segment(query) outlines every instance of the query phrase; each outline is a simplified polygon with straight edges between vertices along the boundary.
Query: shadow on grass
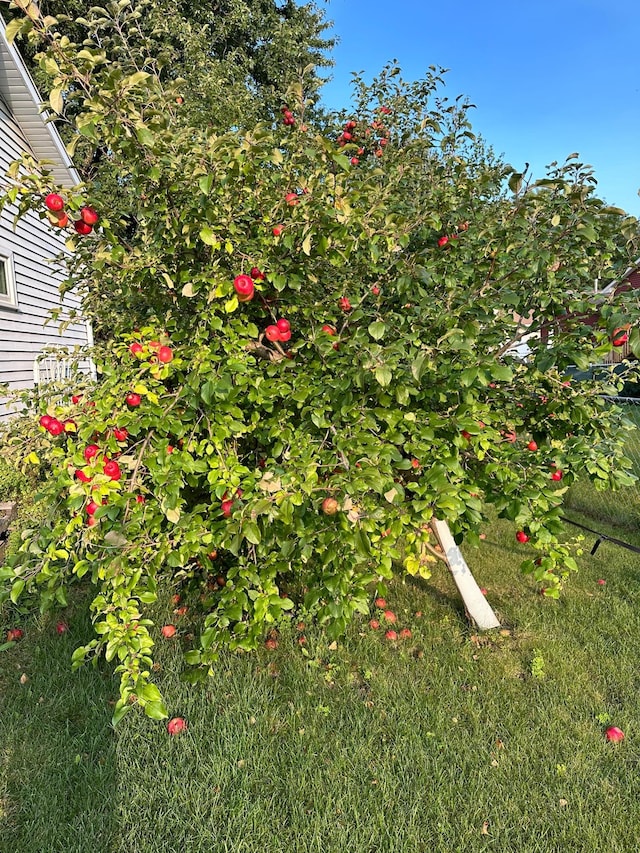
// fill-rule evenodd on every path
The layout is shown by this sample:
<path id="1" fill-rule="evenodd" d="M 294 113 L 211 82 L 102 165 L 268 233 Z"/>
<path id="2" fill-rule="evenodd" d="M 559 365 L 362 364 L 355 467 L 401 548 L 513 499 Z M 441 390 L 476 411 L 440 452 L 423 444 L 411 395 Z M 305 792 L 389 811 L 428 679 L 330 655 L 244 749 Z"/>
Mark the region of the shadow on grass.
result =
<path id="1" fill-rule="evenodd" d="M 74 674 L 70 673 L 72 651 L 92 636 L 90 621 L 78 610 L 66 614 L 70 627 L 69 632 L 58 636 L 55 621 L 30 619 L 24 626 L 25 637 L 0 657 L 0 849 L 5 853 L 80 853 L 114 850 L 117 824 L 115 735 L 110 725 L 110 701 L 116 692 L 112 672 L 86 667 Z"/>

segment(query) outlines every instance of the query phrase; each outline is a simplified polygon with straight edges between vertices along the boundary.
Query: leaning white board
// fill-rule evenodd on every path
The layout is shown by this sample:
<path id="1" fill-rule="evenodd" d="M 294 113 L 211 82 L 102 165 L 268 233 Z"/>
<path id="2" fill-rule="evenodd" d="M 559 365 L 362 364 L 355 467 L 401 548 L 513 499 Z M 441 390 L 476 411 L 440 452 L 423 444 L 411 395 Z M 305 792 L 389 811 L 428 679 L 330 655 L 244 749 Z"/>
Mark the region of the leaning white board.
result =
<path id="1" fill-rule="evenodd" d="M 447 523 L 433 518 L 432 525 L 443 551 L 446 560 L 469 615 L 481 631 L 500 627 L 500 623 L 484 595 L 481 591 L 452 536 Z"/>

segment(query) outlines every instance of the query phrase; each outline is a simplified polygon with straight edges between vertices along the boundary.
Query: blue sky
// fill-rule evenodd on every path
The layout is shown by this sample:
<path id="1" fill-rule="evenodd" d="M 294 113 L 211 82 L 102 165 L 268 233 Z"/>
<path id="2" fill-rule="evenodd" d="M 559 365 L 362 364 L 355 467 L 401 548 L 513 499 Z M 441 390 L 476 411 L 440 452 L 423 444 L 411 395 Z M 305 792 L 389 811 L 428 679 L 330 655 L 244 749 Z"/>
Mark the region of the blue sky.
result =
<path id="1" fill-rule="evenodd" d="M 334 23 L 333 33 L 338 37 L 332 81 L 324 88 L 324 102 L 331 107 L 343 106 L 349 98 L 351 71 L 363 71 L 368 81 L 388 60 L 397 59 L 406 79 L 420 79 L 430 64 L 448 68 L 446 93 L 451 99 L 462 93 L 478 108 L 470 112 L 475 131 L 518 169 L 529 161 L 536 177 L 543 176 L 545 165 L 579 151 L 581 161 L 594 166 L 599 196 L 640 218 L 640 0 L 458 0 L 438 3 L 420 0 L 330 0 L 319 4 Z"/>

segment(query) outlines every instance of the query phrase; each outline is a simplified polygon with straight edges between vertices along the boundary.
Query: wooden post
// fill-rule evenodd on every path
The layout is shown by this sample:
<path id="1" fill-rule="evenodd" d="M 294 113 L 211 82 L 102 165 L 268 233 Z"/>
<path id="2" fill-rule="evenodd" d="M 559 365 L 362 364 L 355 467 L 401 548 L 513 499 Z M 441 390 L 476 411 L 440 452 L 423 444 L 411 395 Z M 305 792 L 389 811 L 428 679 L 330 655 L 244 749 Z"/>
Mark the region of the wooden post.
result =
<path id="1" fill-rule="evenodd" d="M 445 558 L 464 603 L 468 615 L 476 624 L 480 630 L 487 630 L 500 627 L 500 623 L 474 578 L 452 536 L 447 523 L 433 518 L 432 526 L 442 548 Z"/>

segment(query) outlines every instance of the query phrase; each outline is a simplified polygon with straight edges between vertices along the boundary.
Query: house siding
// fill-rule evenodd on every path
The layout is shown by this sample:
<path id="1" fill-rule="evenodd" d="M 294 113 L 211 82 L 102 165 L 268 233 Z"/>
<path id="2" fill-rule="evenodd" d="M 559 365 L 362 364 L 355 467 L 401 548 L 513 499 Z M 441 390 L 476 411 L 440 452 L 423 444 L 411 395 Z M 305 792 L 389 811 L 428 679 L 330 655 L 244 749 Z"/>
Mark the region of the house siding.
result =
<path id="1" fill-rule="evenodd" d="M 64 277 L 60 264 L 52 261 L 64 248 L 64 238 L 52 232 L 47 223 L 31 212 L 21 219 L 15 228 L 13 220 L 17 211 L 17 206 L 7 205 L 0 214 L 0 247 L 13 252 L 17 301 L 17 308 L 0 305 L 0 383 L 7 383 L 12 390 L 33 386 L 33 360 L 47 346 L 56 345 L 69 347 L 88 344 L 88 330 L 85 321 L 76 321 L 63 331 L 59 331 L 57 322 L 51 321 L 47 323 L 52 309 L 61 307 L 67 311 L 79 307 L 79 298 L 69 293 L 61 303 L 59 286 Z M 0 99 L 0 172 L 5 173 L 10 163 L 30 149 L 24 135 L 4 102 Z M 0 405 L 0 418 L 4 410 Z"/>

